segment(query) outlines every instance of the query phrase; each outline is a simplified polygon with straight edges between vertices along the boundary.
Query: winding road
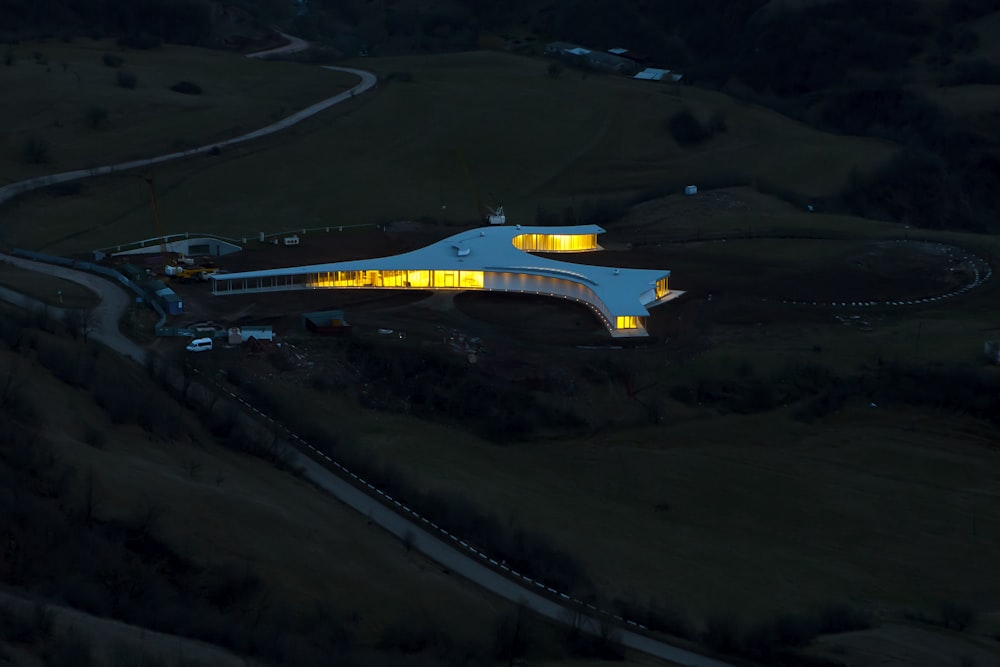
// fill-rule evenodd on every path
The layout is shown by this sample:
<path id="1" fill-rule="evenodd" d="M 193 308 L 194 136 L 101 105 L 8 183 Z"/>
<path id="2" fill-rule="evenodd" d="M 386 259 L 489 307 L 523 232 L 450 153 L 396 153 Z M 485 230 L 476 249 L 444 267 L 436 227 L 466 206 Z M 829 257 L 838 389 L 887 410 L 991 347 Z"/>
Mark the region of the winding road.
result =
<path id="1" fill-rule="evenodd" d="M 316 459 L 299 452 L 309 445 L 293 434 L 300 444 L 295 462 L 311 481 L 399 538 L 411 541 L 414 548 L 445 567 L 489 591 L 512 602 L 525 604 L 538 613 L 561 623 L 573 623 L 585 631 L 598 634 L 611 617 L 595 614 L 581 614 L 581 606 L 570 603 L 571 598 L 524 578 L 516 579 L 487 564 L 497 564 L 485 554 L 470 555 L 470 548 L 456 536 L 446 533 L 397 501 L 393 501 L 373 486 L 313 449 Z M 141 167 L 209 152 L 216 148 L 251 140 L 281 131 L 375 86 L 377 77 L 368 71 L 325 65 L 329 69 L 356 74 L 362 81 L 349 90 L 312 105 L 273 124 L 235 138 L 186 151 L 114 165 L 74 171 L 21 181 L 0 188 L 0 203 L 20 194 L 51 185 Z M 112 349 L 141 363 L 145 362 L 149 352 L 124 336 L 118 329 L 119 320 L 133 297 L 113 282 L 86 272 L 0 254 L 0 261 L 76 282 L 96 292 L 102 299 L 92 316 L 92 336 Z M 726 663 L 667 643 L 624 627 L 620 632 L 621 641 L 627 648 L 675 663 L 692 667 L 732 667 Z M 250 55 L 257 58 L 300 51 L 308 47 L 308 42 L 283 34 L 290 44 Z M 31 300 L 8 290 L 0 290 L 0 297 L 17 305 L 32 305 Z M 325 457 L 330 467 L 318 461 Z M 339 467 L 344 475 L 333 472 Z"/>

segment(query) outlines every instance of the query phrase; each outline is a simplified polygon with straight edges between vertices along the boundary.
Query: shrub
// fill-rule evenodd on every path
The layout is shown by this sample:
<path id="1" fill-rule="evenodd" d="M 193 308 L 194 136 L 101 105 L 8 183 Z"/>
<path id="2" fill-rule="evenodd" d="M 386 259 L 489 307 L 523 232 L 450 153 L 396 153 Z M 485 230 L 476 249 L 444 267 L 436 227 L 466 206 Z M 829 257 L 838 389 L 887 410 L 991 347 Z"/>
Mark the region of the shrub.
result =
<path id="1" fill-rule="evenodd" d="M 200 95 L 203 93 L 203 89 L 198 84 L 188 81 L 180 81 L 171 86 L 170 90 L 178 93 L 190 95 Z"/>
<path id="2" fill-rule="evenodd" d="M 847 604 L 833 603 L 819 610 L 817 614 L 817 631 L 822 634 L 831 634 L 872 628 L 873 623 L 871 615 L 864 611 L 855 608 Z"/>
<path id="3" fill-rule="evenodd" d="M 959 631 L 963 631 L 975 624 L 977 613 L 975 609 L 970 605 L 952 601 L 945 601 L 941 607 L 941 619 L 944 626 L 949 628 L 953 628 Z"/>
<path id="4" fill-rule="evenodd" d="M 108 119 L 109 113 L 107 109 L 102 107 L 93 106 L 88 109 L 86 113 L 86 118 L 87 126 L 91 129 L 99 129 L 103 127 Z"/>
<path id="5" fill-rule="evenodd" d="M 24 143 L 21 153 L 22 161 L 27 164 L 46 164 L 51 162 L 48 142 L 41 138 L 36 136 L 31 136 Z"/>
<path id="6" fill-rule="evenodd" d="M 109 67 L 116 68 L 121 67 L 124 63 L 124 58 L 115 54 L 107 53 L 102 56 L 102 61 L 104 65 Z"/>
<path id="7" fill-rule="evenodd" d="M 714 613 L 707 618 L 703 640 L 707 646 L 721 653 L 734 653 L 739 647 L 739 625 L 735 616 L 729 613 Z"/>
<path id="8" fill-rule="evenodd" d="M 711 137 L 711 132 L 689 110 L 685 109 L 675 114 L 668 119 L 667 128 L 677 144 L 682 147 L 693 146 L 702 143 Z"/>
<path id="9" fill-rule="evenodd" d="M 117 86 L 128 89 L 134 89 L 137 84 L 137 78 L 135 74 L 127 70 L 119 70 L 117 74 Z"/>
<path id="10" fill-rule="evenodd" d="M 158 48 L 162 45 L 162 41 L 159 37 L 143 33 L 135 34 L 118 38 L 115 42 L 120 46 L 140 50 L 149 50 Z"/>
<path id="11" fill-rule="evenodd" d="M 85 430 L 83 439 L 86 444 L 97 449 L 103 449 L 107 441 L 107 436 L 106 432 L 97 427 L 92 425 L 88 425 Z"/>
<path id="12" fill-rule="evenodd" d="M 943 85 L 954 86 L 972 84 L 1000 84 L 1000 66 L 982 59 L 956 64 L 952 74 L 944 78 Z"/>
<path id="13" fill-rule="evenodd" d="M 16 62 L 16 55 L 12 49 L 6 49 L 4 59 L 6 66 L 13 66 Z"/>
<path id="14" fill-rule="evenodd" d="M 560 63 L 556 62 L 551 62 L 548 66 L 547 71 L 549 78 L 559 78 L 563 71 L 563 67 Z"/>

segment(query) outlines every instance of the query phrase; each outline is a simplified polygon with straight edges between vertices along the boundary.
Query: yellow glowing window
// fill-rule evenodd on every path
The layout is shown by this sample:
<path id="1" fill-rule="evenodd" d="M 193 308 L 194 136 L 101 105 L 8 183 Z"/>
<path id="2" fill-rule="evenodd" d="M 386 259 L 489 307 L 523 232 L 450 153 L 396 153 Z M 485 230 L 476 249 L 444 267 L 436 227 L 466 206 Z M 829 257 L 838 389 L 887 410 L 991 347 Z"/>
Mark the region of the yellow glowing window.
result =
<path id="1" fill-rule="evenodd" d="M 484 287 L 484 272 L 480 271 L 460 271 L 460 284 L 462 288 L 481 289 Z"/>
<path id="2" fill-rule="evenodd" d="M 377 272 L 361 271 L 338 271 L 334 272 L 324 272 L 313 274 L 307 279 L 306 284 L 312 287 L 357 287 L 372 286 L 373 280 L 376 276 Z"/>
<path id="3" fill-rule="evenodd" d="M 616 329 L 634 329 L 639 328 L 639 316 L 616 316 Z"/>
<path id="4" fill-rule="evenodd" d="M 407 272 L 407 286 L 416 288 L 429 287 L 431 283 L 431 272 L 426 270 L 411 270 Z"/>
<path id="5" fill-rule="evenodd" d="M 669 293 L 668 282 L 668 277 L 664 277 L 656 281 L 656 299 L 662 298 Z"/>
<path id="6" fill-rule="evenodd" d="M 513 245 L 520 250 L 528 252 L 578 252 L 598 249 L 596 234 L 545 234 L 533 233 L 517 235 L 513 239 Z"/>
<path id="7" fill-rule="evenodd" d="M 459 282 L 458 271 L 450 270 L 437 270 L 433 272 L 433 286 L 441 288 L 452 288 L 457 287 Z"/>

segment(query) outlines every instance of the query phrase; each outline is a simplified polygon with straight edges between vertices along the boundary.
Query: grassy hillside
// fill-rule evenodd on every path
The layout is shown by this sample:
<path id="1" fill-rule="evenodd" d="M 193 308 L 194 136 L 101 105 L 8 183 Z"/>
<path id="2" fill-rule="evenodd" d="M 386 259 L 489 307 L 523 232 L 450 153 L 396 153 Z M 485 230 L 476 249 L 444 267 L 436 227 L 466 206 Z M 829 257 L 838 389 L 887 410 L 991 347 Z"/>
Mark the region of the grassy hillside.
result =
<path id="1" fill-rule="evenodd" d="M 0 374 L 5 388 L 0 403 L 9 426 L 0 445 L 0 467 L 5 487 L 26 495 L 16 512 L 6 499 L 2 523 L 19 534 L 17 549 L 0 557 L 1 582 L 90 612 L 213 642 L 267 663 L 312 664 L 320 645 L 341 652 L 394 644 L 396 631 L 422 636 L 438 631 L 458 644 L 488 642 L 494 617 L 505 608 L 407 550 L 399 542 L 301 480 L 266 463 L 224 448 L 197 420 L 144 377 L 144 372 L 100 350 L 28 328 L 17 335 L 18 315 L 5 309 L 4 340 L 19 340 L 17 352 L 5 346 L 0 353 Z M 140 393 L 157 416 L 140 428 L 125 413 L 98 408 L 93 393 L 105 407 L 115 401 L 107 386 L 70 386 L 50 375 L 49 366 L 64 372 L 76 352 L 90 357 L 91 373 L 101 384 L 110 377 Z M 257 637 L 247 632 L 247 612 L 257 615 Z M 46 540 L 65 538 L 58 551 L 47 551 Z M 311 636 L 310 623 L 321 623 L 320 635 Z M 123 582 L 120 588 L 108 583 L 113 577 Z"/>
<path id="2" fill-rule="evenodd" d="M 0 184 L 45 174 L 119 162 L 181 150 L 228 138 L 261 127 L 323 98 L 331 96 L 356 83 L 356 77 L 317 68 L 245 59 L 240 55 L 174 45 L 151 51 L 121 49 L 108 40 L 82 39 L 68 44 L 60 41 L 22 42 L 5 48 L 8 65 L 0 68 L 0 89 L 7 91 L 0 117 L 4 130 L 0 138 Z M 170 89 L 181 81 L 195 84 L 201 93 L 185 94 Z M 134 87 L 124 87 L 118 77 L 134 75 Z"/>
<path id="3" fill-rule="evenodd" d="M 889 142 L 823 134 L 762 107 L 740 103 L 720 93 L 692 88 L 678 88 L 568 71 L 556 79 L 548 75 L 546 61 L 486 52 L 365 60 L 354 63 L 390 77 L 375 93 L 331 110 L 299 130 L 254 145 L 244 154 L 164 165 L 157 172 L 165 231 L 201 230 L 236 236 L 288 229 L 425 217 L 465 222 L 476 221 L 479 202 L 504 204 L 511 221 L 531 224 L 542 207 L 561 219 L 567 206 L 582 215 L 585 204 L 603 196 L 626 197 L 647 191 L 678 190 L 686 184 L 719 185 L 760 183 L 807 198 L 824 196 L 841 189 L 855 171 L 865 173 L 890 158 L 896 150 Z M 80 193 L 69 196 L 31 196 L 9 210 L 3 233 L 7 243 L 62 252 L 78 252 L 151 235 L 152 223 L 146 196 L 129 175 L 85 182 Z M 685 109 L 707 126 L 714 120 L 721 128 L 705 141 L 679 146 L 667 122 Z"/>

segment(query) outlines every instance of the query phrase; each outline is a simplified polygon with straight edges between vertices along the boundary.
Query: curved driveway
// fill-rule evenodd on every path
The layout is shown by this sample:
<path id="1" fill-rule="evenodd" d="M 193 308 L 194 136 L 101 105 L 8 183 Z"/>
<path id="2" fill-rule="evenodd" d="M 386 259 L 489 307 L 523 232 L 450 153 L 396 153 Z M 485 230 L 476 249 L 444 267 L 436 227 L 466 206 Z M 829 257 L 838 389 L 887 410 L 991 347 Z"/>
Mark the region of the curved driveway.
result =
<path id="1" fill-rule="evenodd" d="M 538 593 L 529 585 L 505 576 L 474 558 L 456 545 L 442 540 L 425 527 L 435 528 L 426 520 L 397 502 L 398 512 L 376 498 L 376 488 L 369 483 L 367 493 L 311 458 L 298 453 L 297 462 L 311 481 L 401 539 L 411 540 L 414 548 L 447 568 L 495 594 L 516 603 L 524 603 L 538 613 L 565 625 L 574 621 L 585 631 L 598 634 L 602 625 L 596 616 L 580 616 L 577 607 Z M 374 86 L 377 80 L 371 72 L 326 65 L 326 69 L 350 72 L 362 78 L 361 83 L 338 95 L 322 101 L 266 127 L 229 140 L 182 152 L 93 169 L 81 170 L 32 179 L 0 188 L 0 203 L 19 194 L 50 185 L 149 165 L 208 152 L 215 148 L 247 141 L 280 131 Z M 120 333 L 117 322 L 130 303 L 130 296 L 109 280 L 85 272 L 0 254 L 0 259 L 20 267 L 49 274 L 85 285 L 101 296 L 101 303 L 93 312 L 92 337 L 142 364 L 147 359 L 147 351 Z M 683 649 L 638 633 L 622 629 L 621 641 L 627 648 L 690 667 L 730 667 L 729 664 Z M 289 45 L 249 55 L 255 58 L 299 51 L 309 46 L 305 41 L 285 35 L 290 41 Z M 11 295 L 0 291 L 0 298 L 11 300 Z M 469 547 L 453 536 L 452 541 L 465 548 Z M 367 484 L 355 475 L 351 476 L 361 484 Z M 22 297 L 18 305 L 27 303 Z"/>

